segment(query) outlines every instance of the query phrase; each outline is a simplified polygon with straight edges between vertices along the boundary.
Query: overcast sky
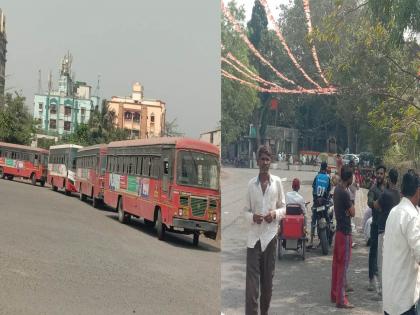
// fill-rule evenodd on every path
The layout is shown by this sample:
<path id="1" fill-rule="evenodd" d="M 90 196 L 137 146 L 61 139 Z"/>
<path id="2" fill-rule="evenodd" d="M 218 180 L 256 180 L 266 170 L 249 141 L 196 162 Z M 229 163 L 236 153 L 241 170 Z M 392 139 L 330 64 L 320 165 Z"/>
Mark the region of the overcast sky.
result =
<path id="1" fill-rule="evenodd" d="M 55 0 L 5 0 L 0 5 L 6 16 L 7 47 L 6 84 L 8 91 L 21 90 L 27 98 L 27 103 L 32 111 L 33 96 L 38 90 L 38 69 L 42 71 L 42 88 L 47 89 L 48 71 L 52 70 L 54 87 L 58 85 L 58 76 L 61 59 L 69 49 L 73 57 L 73 70 L 78 80 L 87 82 L 95 92 L 98 73 L 101 75 L 100 96 L 105 99 L 114 96 L 130 96 L 132 83 L 139 81 L 144 87 L 144 98 L 149 99 L 160 99 L 166 103 L 168 120 L 177 119 L 180 131 L 191 137 L 198 137 L 200 133 L 214 129 L 220 121 L 220 7 L 219 1 L 176 0 L 178 1 L 152 0 L 122 0 L 114 1 L 92 0 L 88 1 L 76 0 L 69 1 Z"/>

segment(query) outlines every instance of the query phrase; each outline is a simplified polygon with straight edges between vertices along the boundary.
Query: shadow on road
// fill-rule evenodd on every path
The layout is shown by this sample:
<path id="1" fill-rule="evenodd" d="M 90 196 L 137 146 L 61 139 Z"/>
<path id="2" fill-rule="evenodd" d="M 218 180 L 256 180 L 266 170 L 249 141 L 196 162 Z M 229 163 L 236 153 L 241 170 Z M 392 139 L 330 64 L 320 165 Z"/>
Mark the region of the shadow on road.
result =
<path id="1" fill-rule="evenodd" d="M 207 243 L 201 240 L 205 237 L 200 235 L 200 241 L 197 247 L 192 244 L 192 235 L 185 235 L 168 232 L 165 235 L 165 241 L 166 243 L 176 247 L 187 248 L 193 250 L 203 251 L 220 252 L 220 248 Z M 153 237 L 157 238 L 156 233 L 154 227 L 149 227 L 145 225 L 142 219 L 131 218 L 130 222 L 125 225 L 138 231 L 146 234 Z M 106 217 L 115 221 L 119 223 L 117 215 L 106 214 Z"/>
<path id="2" fill-rule="evenodd" d="M 374 300 L 375 293 L 367 291 L 368 277 L 368 256 L 369 248 L 364 245 L 364 241 L 360 236 L 356 236 L 355 240 L 359 245 L 353 249 L 352 257 L 348 274 L 348 281 L 355 291 L 349 294 L 349 301 L 356 306 L 354 310 L 341 310 L 336 308 L 334 304 L 330 302 L 331 272 L 332 264 L 332 248 L 327 256 L 323 256 L 319 247 L 308 250 L 306 260 L 303 261 L 295 251 L 286 251 L 281 261 L 276 258 L 276 268 L 273 283 L 273 291 L 270 314 L 320 314 L 355 314 L 372 315 L 381 314 L 382 302 Z M 246 250 L 241 243 L 242 247 L 235 247 L 234 244 L 229 244 L 230 251 L 222 251 L 222 257 L 223 265 L 222 276 L 224 275 L 222 291 L 222 304 L 226 314 L 238 314 L 243 313 L 245 300 L 245 272 Z"/>

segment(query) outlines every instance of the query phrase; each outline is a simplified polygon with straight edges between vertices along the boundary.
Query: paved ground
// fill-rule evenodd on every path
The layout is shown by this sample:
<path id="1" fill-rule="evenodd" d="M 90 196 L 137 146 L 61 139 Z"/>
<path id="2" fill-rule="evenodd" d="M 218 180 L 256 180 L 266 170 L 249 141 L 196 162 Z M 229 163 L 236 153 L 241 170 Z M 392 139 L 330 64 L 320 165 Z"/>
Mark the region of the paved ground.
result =
<path id="1" fill-rule="evenodd" d="M 63 194 L 54 192 L 47 188 L 36 187 L 23 183 L 0 180 L 0 314 L 26 315 L 37 314 L 206 314 L 220 314 L 220 247 L 218 242 L 203 239 L 198 248 L 193 248 L 191 236 L 168 234 L 168 240 L 164 242 L 158 241 L 153 229 L 146 228 L 140 219 L 128 225 L 119 224 L 115 212 L 94 209 L 89 204 L 80 202 L 77 197 L 67 197 Z"/>
<path id="2" fill-rule="evenodd" d="M 349 274 L 350 282 L 355 290 L 348 298 L 357 307 L 350 311 L 336 309 L 329 299 L 331 273 L 332 255 L 322 256 L 319 249 L 308 251 L 306 260 L 302 261 L 295 252 L 289 250 L 283 260 L 277 262 L 271 307 L 271 314 L 359 314 L 367 315 L 372 314 L 381 314 L 381 302 L 373 301 L 373 294 L 366 290 L 368 275 L 368 250 L 360 236 L 356 234 L 355 238 L 359 245 L 354 249 Z M 258 173 L 258 170 L 225 168 L 222 173 L 222 221 L 222 310 L 225 315 L 244 314 L 246 244 L 247 229 L 242 215 L 243 203 L 247 182 Z M 310 185 L 316 173 L 309 172 L 278 171 L 273 169 L 272 174 L 288 179 L 284 186 L 286 191 L 291 191 L 291 180 L 296 177 L 300 178 L 305 185 L 301 188 L 301 192 L 307 201 L 311 201 L 311 189 Z M 358 197 L 358 203 L 365 204 L 366 192 L 361 192 Z M 360 219 L 364 207 L 358 206 L 357 215 Z"/>

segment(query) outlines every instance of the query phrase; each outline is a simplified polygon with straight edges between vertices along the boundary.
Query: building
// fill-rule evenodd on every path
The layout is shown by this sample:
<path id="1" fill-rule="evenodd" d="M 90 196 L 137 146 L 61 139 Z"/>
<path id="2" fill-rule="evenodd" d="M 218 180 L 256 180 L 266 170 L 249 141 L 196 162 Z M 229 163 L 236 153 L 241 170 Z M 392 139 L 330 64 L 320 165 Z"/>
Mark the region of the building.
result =
<path id="1" fill-rule="evenodd" d="M 35 94 L 34 99 L 33 116 L 38 122 L 38 126 L 42 133 L 54 136 L 59 136 L 72 133 L 78 124 L 87 124 L 92 113 L 98 107 L 99 99 L 97 96 L 91 96 L 91 87 L 84 82 L 76 81 L 71 77 L 71 72 L 72 56 L 67 54 L 62 61 L 57 91 L 53 89 L 50 75 L 48 92 L 44 93 Z"/>
<path id="2" fill-rule="evenodd" d="M 6 30 L 5 16 L 2 10 L 0 8 L 0 105 L 2 105 L 5 88 L 5 75 L 6 55 L 6 51 L 7 53 L 6 47 L 7 43 Z"/>
<path id="3" fill-rule="evenodd" d="M 132 93 L 131 97 L 119 97 L 113 96 L 110 101 L 107 101 L 108 110 L 115 112 L 115 125 L 120 128 L 123 128 L 129 131 L 131 138 L 140 138 L 138 139 L 164 136 L 165 128 L 165 124 L 166 108 L 165 103 L 159 100 L 148 100 L 143 98 L 143 87 L 137 82 L 132 85 Z"/>
<path id="4" fill-rule="evenodd" d="M 200 134 L 200 140 L 202 140 L 213 144 L 219 147 L 220 149 L 221 145 L 221 130 L 219 127 L 218 129 L 203 133 Z"/>
<path id="5" fill-rule="evenodd" d="M 269 145 L 274 156 L 275 160 L 280 152 L 288 156 L 292 155 L 296 158 L 298 156 L 299 130 L 291 128 L 276 126 L 267 126 L 265 138 L 261 142 L 266 145 Z M 255 127 L 251 125 L 248 136 L 241 137 L 234 143 L 227 145 L 223 158 L 237 161 L 239 165 L 247 167 L 250 165 L 256 165 L 255 163 L 257 143 Z M 254 160 L 254 163 L 250 163 L 250 160 Z"/>

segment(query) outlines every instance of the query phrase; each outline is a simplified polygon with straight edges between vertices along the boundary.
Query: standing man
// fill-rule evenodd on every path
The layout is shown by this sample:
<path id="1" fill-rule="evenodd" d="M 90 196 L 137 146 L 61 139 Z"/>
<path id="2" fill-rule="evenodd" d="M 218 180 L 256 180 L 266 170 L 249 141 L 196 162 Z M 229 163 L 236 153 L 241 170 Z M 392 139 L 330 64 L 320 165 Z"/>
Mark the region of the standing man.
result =
<path id="1" fill-rule="evenodd" d="M 353 308 L 354 306 L 350 304 L 347 298 L 345 287 L 347 280 L 347 272 L 351 256 L 351 246 L 352 242 L 351 229 L 351 217 L 354 217 L 355 213 L 355 209 L 350 199 L 347 189 L 351 185 L 353 178 L 352 169 L 347 166 L 343 166 L 341 170 L 341 180 L 335 189 L 334 194 L 334 210 L 337 223 L 337 227 L 336 231 L 333 257 L 332 270 L 331 295 L 331 301 L 335 303 L 337 308 Z"/>
<path id="2" fill-rule="evenodd" d="M 379 291 L 377 297 L 380 301 L 382 292 L 382 273 L 383 251 L 383 243 L 385 231 L 386 223 L 389 214 L 392 208 L 397 205 L 400 201 L 400 193 L 396 186 L 398 179 L 398 171 L 395 169 L 390 169 L 388 176 L 387 187 L 382 194 L 378 200 L 379 205 L 378 222 L 378 269 Z"/>
<path id="3" fill-rule="evenodd" d="M 409 172 L 403 176 L 401 191 L 403 197 L 398 205 L 393 208 L 389 214 L 386 224 L 383 253 L 383 309 L 385 314 L 394 315 L 400 314 L 411 315 L 417 315 L 417 310 L 415 305 L 419 298 L 420 274 L 419 275 L 420 253 L 420 224 L 417 207 L 420 197 L 420 179 L 418 175 L 412 172 Z"/>
<path id="4" fill-rule="evenodd" d="M 373 292 L 375 289 L 378 295 L 380 291 L 379 286 L 379 282 L 377 278 L 378 274 L 377 256 L 378 242 L 378 221 L 379 205 L 378 200 L 382 194 L 385 188 L 384 181 L 385 174 L 386 170 L 385 166 L 380 165 L 376 167 L 376 182 L 370 189 L 368 193 L 368 205 L 372 210 L 372 220 L 370 232 L 370 238 L 369 261 L 369 283 L 368 290 Z"/>
<path id="5" fill-rule="evenodd" d="M 250 180 L 248 187 L 245 210 L 246 219 L 249 223 L 247 247 L 246 286 L 246 304 L 245 311 L 246 315 L 258 314 L 258 304 L 259 288 L 261 288 L 260 303 L 260 314 L 264 315 L 268 314 L 272 293 L 272 280 L 274 275 L 278 225 L 279 220 L 285 216 L 285 205 L 283 188 L 279 177 L 270 174 L 269 170 L 271 162 L 271 153 L 269 147 L 265 146 L 260 146 L 257 152 L 257 161 L 259 168 L 259 175 Z"/>

